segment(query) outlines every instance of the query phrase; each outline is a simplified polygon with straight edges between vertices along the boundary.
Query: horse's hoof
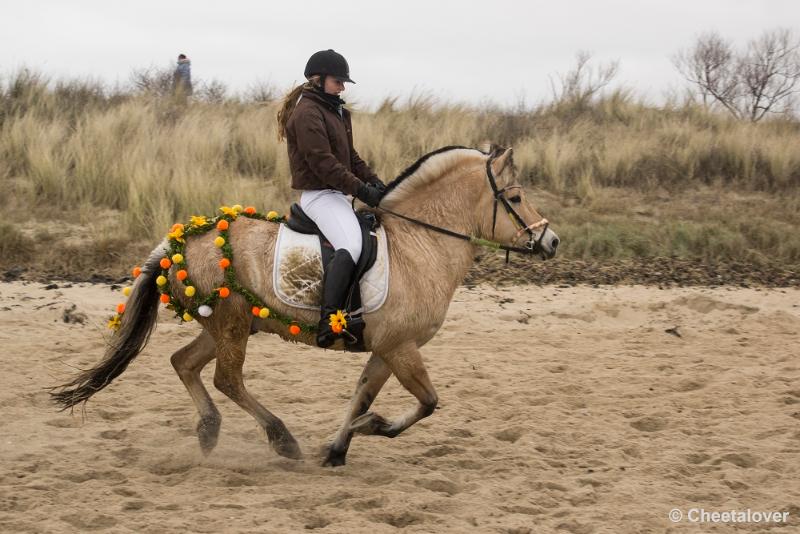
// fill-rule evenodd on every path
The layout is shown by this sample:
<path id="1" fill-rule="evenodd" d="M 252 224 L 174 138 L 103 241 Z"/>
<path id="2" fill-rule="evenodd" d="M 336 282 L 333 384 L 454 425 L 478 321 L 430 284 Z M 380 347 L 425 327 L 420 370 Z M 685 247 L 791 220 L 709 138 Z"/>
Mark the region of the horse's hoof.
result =
<path id="1" fill-rule="evenodd" d="M 202 453 L 206 456 L 211 453 L 217 444 L 221 422 L 219 417 L 206 417 L 200 419 L 197 425 L 196 429 Z"/>
<path id="2" fill-rule="evenodd" d="M 372 412 L 367 412 L 353 420 L 349 427 L 351 432 L 367 435 L 372 435 L 391 436 L 391 424 L 381 416 Z"/>
<path id="3" fill-rule="evenodd" d="M 346 464 L 346 458 L 347 450 L 337 450 L 327 446 L 326 450 L 326 454 L 322 464 L 323 467 L 335 467 L 342 466 Z"/>
<path id="4" fill-rule="evenodd" d="M 301 459 L 303 456 L 299 445 L 291 435 L 288 435 L 272 442 L 272 446 L 276 453 L 284 457 L 297 460 Z"/>

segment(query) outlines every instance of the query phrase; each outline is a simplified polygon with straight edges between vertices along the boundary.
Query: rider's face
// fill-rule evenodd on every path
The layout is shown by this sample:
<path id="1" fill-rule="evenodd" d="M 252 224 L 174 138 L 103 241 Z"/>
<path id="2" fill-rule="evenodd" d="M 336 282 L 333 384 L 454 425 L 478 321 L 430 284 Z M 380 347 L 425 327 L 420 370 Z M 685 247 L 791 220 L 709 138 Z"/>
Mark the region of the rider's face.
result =
<path id="1" fill-rule="evenodd" d="M 325 93 L 334 95 L 338 95 L 345 90 L 344 82 L 343 82 L 332 76 L 326 76 L 324 83 L 324 89 Z"/>

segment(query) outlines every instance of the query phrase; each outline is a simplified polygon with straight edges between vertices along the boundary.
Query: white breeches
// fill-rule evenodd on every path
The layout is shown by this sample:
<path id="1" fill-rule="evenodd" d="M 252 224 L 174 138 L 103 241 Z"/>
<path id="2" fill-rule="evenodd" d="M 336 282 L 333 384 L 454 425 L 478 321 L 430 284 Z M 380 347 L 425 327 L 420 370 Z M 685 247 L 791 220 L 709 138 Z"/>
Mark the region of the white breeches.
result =
<path id="1" fill-rule="evenodd" d="M 300 200 L 300 206 L 303 210 L 318 226 L 326 238 L 333 246 L 335 250 L 344 249 L 348 251 L 356 264 L 360 257 L 362 246 L 361 230 L 356 215 L 352 208 L 350 197 L 337 190 L 327 189 L 325 190 L 317 190 L 303 191 Z"/>

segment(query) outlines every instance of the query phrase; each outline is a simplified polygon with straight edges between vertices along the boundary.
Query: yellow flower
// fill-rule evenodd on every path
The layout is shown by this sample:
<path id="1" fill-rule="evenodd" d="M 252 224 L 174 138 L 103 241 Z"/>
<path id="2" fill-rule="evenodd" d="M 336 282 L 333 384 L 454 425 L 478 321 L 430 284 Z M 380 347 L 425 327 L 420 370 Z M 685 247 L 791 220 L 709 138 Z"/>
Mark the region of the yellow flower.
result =
<path id="1" fill-rule="evenodd" d="M 193 316 L 187 311 L 186 313 L 185 311 L 182 317 L 183 321 L 188 322 L 193 320 Z"/>
<path id="2" fill-rule="evenodd" d="M 120 328 L 121 322 L 121 316 L 118 314 L 110 318 L 107 324 L 108 328 L 113 330 L 117 330 Z"/>
<path id="3" fill-rule="evenodd" d="M 217 237 L 216 237 L 214 241 L 214 245 L 218 248 L 220 248 L 224 246 L 225 244 L 225 240 L 223 237 L 219 236 Z"/>
<path id="4" fill-rule="evenodd" d="M 269 211 L 266 216 L 268 220 L 273 220 L 278 218 L 279 214 L 275 211 Z"/>
<path id="5" fill-rule="evenodd" d="M 241 210 L 241 206 L 237 205 L 233 207 L 223 206 L 219 208 L 222 213 L 231 217 L 236 218 Z"/>
<path id="6" fill-rule="evenodd" d="M 207 218 L 204 216 L 191 216 L 190 219 L 191 225 L 199 227 L 199 226 L 203 226 L 207 224 Z"/>
<path id="7" fill-rule="evenodd" d="M 170 233 L 168 233 L 167 238 L 171 240 L 175 240 L 182 243 L 185 242 L 183 237 L 184 233 L 184 229 L 183 225 L 176 225 Z"/>
<path id="8" fill-rule="evenodd" d="M 342 310 L 338 310 L 335 314 L 329 314 L 330 323 L 329 323 L 331 327 L 334 332 L 340 332 L 342 329 L 347 327 L 347 322 L 345 314 Z"/>

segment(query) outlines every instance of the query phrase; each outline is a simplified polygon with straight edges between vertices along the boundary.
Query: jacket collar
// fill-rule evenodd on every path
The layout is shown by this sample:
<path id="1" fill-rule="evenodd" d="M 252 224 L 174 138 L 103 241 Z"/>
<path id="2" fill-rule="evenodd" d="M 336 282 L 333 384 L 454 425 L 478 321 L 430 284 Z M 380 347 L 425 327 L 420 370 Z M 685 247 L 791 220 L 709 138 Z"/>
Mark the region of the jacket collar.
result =
<path id="1" fill-rule="evenodd" d="M 343 106 L 346 102 L 339 97 L 340 96 L 327 94 L 315 89 L 304 89 L 301 95 L 305 98 L 308 98 L 325 106 L 337 113 L 341 115 L 343 111 Z"/>

